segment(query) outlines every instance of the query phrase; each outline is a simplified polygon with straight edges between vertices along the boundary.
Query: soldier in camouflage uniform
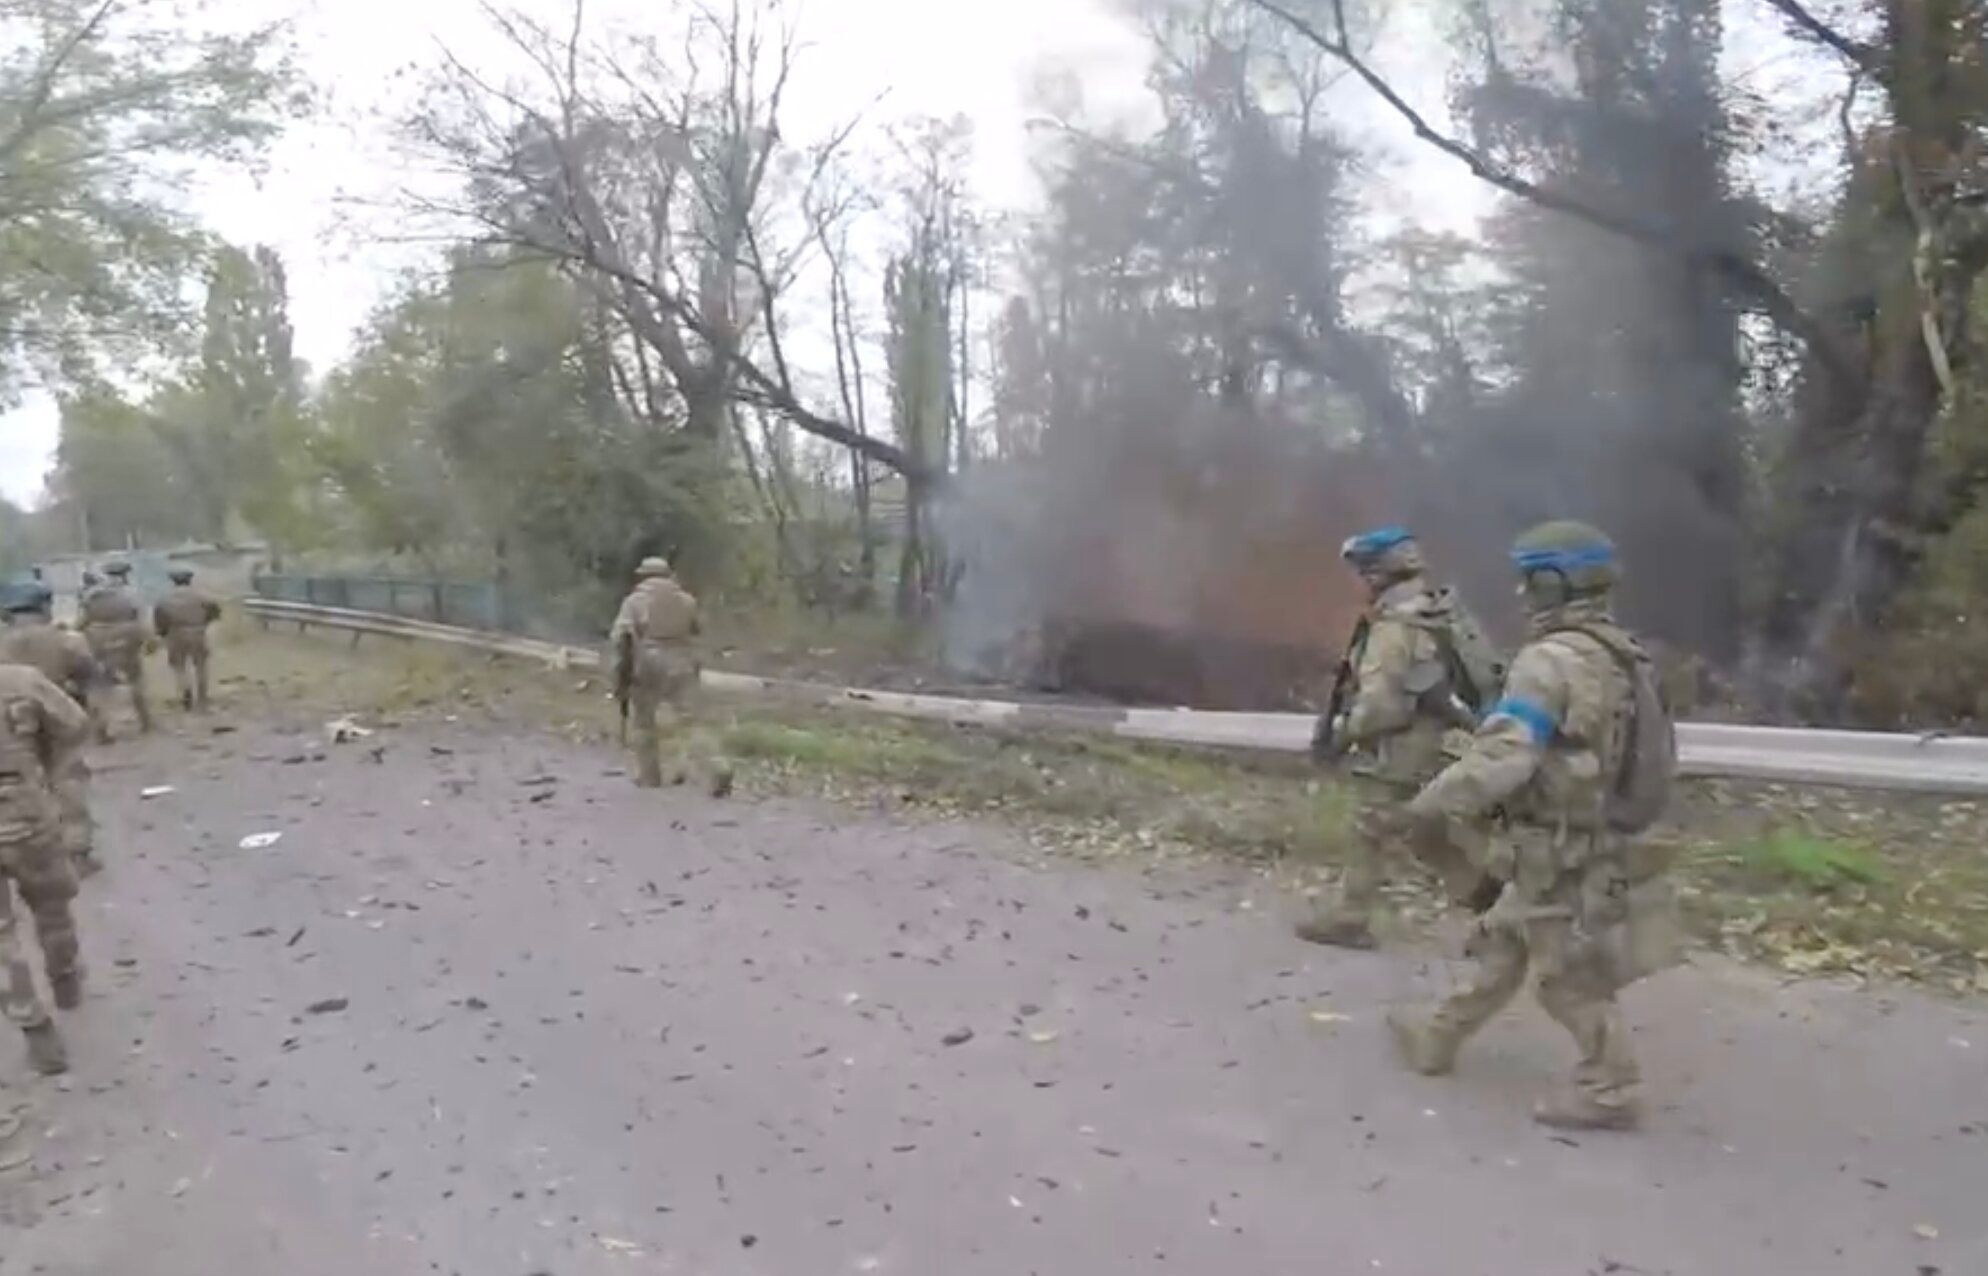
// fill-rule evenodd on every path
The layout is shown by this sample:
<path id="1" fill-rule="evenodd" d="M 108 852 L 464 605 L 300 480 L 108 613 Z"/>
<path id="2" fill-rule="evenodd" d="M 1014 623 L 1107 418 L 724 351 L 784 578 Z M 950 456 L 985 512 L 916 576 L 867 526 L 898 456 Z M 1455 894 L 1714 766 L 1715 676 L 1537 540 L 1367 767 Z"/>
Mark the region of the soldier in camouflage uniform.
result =
<path id="1" fill-rule="evenodd" d="M 10 626 L 0 634 L 0 664 L 19 664 L 35 668 L 88 712 L 91 688 L 99 679 L 98 669 L 83 638 L 49 622 L 52 599 L 45 586 L 10 601 Z M 61 816 L 63 844 L 73 857 L 79 876 L 90 877 L 102 867 L 93 852 L 93 827 L 88 804 L 89 767 L 81 749 L 73 751 L 66 765 L 51 777 Z"/>
<path id="2" fill-rule="evenodd" d="M 144 684 L 144 649 L 149 637 L 141 612 L 128 587 L 129 565 L 119 560 L 105 565 L 111 581 L 88 592 L 82 599 L 83 632 L 100 667 L 111 677 L 128 685 L 142 732 L 151 732 L 152 720 Z M 100 738 L 107 738 L 107 711 L 99 720 Z"/>
<path id="3" fill-rule="evenodd" d="M 1357 806 L 1340 894 L 1296 930 L 1308 942 L 1369 949 L 1375 944 L 1371 921 L 1384 879 L 1384 855 L 1405 841 L 1400 806 L 1445 765 L 1444 737 L 1452 729 L 1474 725 L 1474 718 L 1460 702 L 1453 663 L 1446 658 L 1442 638 L 1457 617 L 1454 597 L 1429 583 L 1419 545 L 1405 529 L 1386 526 L 1349 539 L 1341 554 L 1366 583 L 1371 600 L 1346 655 L 1336 722 L 1329 707 L 1314 738 L 1314 758 L 1327 763 L 1352 750 L 1360 756 L 1347 777 Z M 1423 839 L 1412 844 L 1418 857 L 1442 878 L 1446 891 L 1458 902 L 1488 903 L 1485 881 L 1458 852 L 1436 840 Z M 1330 810 L 1319 811 L 1311 835 L 1322 839 L 1334 822 Z"/>
<path id="4" fill-rule="evenodd" d="M 77 879 L 61 844 L 58 806 L 51 784 L 88 737 L 88 719 L 81 709 L 47 678 L 28 666 L 0 664 L 0 1011 L 25 1032 L 31 1064 L 44 1075 L 66 1071 L 67 1059 L 62 1040 L 36 990 L 21 943 L 13 896 L 14 890 L 31 913 L 57 1008 L 72 1009 L 81 1001 L 82 979 L 76 928 L 69 904 L 77 892 Z"/>
<path id="5" fill-rule="evenodd" d="M 183 709 L 205 711 L 208 705 L 209 667 L 208 627 L 220 617 L 219 603 L 192 585 L 193 570 L 182 567 L 171 569 L 170 576 L 174 586 L 154 607 L 154 626 L 166 645 L 167 656 Z"/>
<path id="6" fill-rule="evenodd" d="M 1432 1011 L 1390 1015 L 1389 1023 L 1406 1064 L 1428 1076 L 1449 1072 L 1462 1043 L 1510 1001 L 1534 968 L 1539 1002 L 1574 1038 L 1581 1055 L 1570 1088 L 1536 1108 L 1537 1120 L 1561 1128 L 1628 1128 L 1636 1124 L 1639 1074 L 1614 994 L 1635 972 L 1625 976 L 1596 938 L 1621 925 L 1630 887 L 1627 840 L 1611 830 L 1605 808 L 1620 759 L 1624 705 L 1635 689 L 1615 650 L 1641 651 L 1613 619 L 1610 599 L 1618 576 L 1613 546 L 1604 534 L 1584 524 L 1560 521 L 1535 528 L 1516 541 L 1512 556 L 1522 575 L 1531 638 L 1514 659 L 1502 696 L 1478 730 L 1469 753 L 1444 770 L 1408 806 L 1409 818 L 1427 826 L 1482 823 L 1500 808 L 1514 821 L 1513 835 L 1490 842 L 1483 866 L 1508 884 L 1473 936 L 1474 972 Z"/>
<path id="7" fill-rule="evenodd" d="M 622 603 L 610 633 L 616 664 L 617 694 L 636 721 L 637 783 L 645 788 L 662 785 L 661 744 L 657 713 L 667 713 L 675 726 L 685 703 L 698 686 L 700 668 L 694 645 L 702 626 L 696 599 L 674 580 L 670 564 L 661 557 L 647 557 L 637 566 L 637 584 Z M 732 788 L 732 771 L 722 758 L 716 758 L 699 730 L 692 729 L 684 747 L 691 760 L 707 768 L 713 795 L 726 796 Z M 676 777 L 680 783 L 686 774 L 680 765 Z"/>

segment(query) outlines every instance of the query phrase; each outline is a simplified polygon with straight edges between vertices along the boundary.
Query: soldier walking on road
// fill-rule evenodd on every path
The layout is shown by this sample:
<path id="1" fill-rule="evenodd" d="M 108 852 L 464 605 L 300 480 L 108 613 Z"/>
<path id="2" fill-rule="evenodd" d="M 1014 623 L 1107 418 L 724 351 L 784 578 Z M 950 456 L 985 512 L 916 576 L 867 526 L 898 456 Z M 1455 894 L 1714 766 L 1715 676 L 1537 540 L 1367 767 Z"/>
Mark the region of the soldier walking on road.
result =
<path id="1" fill-rule="evenodd" d="M 1472 939 L 1476 969 L 1460 988 L 1429 1012 L 1391 1015 L 1388 1021 L 1407 1065 L 1430 1076 L 1449 1071 L 1463 1042 L 1512 999 L 1532 966 L 1542 1007 L 1573 1036 L 1581 1054 L 1570 1089 L 1536 1107 L 1537 1120 L 1561 1128 L 1630 1128 L 1636 1123 L 1639 1074 L 1616 1002 L 1617 990 L 1675 959 L 1677 931 L 1661 856 L 1632 838 L 1659 818 L 1675 771 L 1674 733 L 1651 662 L 1637 641 L 1612 618 L 1611 597 L 1618 576 L 1614 547 L 1603 533 L 1583 523 L 1555 521 L 1520 536 L 1513 550 L 1530 624 L 1529 640 L 1515 658 L 1502 695 L 1477 732 L 1469 752 L 1437 776 L 1407 807 L 1418 828 L 1487 820 L 1500 808 L 1514 821 L 1513 835 L 1490 843 L 1482 867 L 1507 884 Z"/>
<path id="2" fill-rule="evenodd" d="M 10 626 L 0 634 L 0 663 L 32 666 L 89 713 L 91 687 L 99 681 L 100 673 L 83 638 L 50 622 L 52 596 L 44 585 L 9 602 Z M 73 857 L 79 877 L 90 877 L 102 867 L 94 854 L 93 827 L 88 804 L 89 768 L 82 749 L 76 749 L 62 768 L 50 772 L 61 820 L 62 842 Z"/>
<path id="3" fill-rule="evenodd" d="M 44 1075 L 65 1072 L 68 1062 L 61 1037 L 37 993 L 21 943 L 14 904 L 14 891 L 31 914 L 57 1008 L 70 1010 L 81 1002 L 82 978 L 77 934 L 70 903 L 77 892 L 77 879 L 61 843 L 59 807 L 51 783 L 86 741 L 89 723 L 81 708 L 33 667 L 0 664 L 0 1010 L 25 1033 L 31 1064 Z"/>
<path id="4" fill-rule="evenodd" d="M 1445 765 L 1444 738 L 1453 729 L 1475 726 L 1475 710 L 1493 699 L 1503 671 L 1474 621 L 1451 592 L 1429 583 L 1420 546 L 1405 528 L 1382 527 L 1348 539 L 1341 552 L 1369 589 L 1370 603 L 1356 627 L 1313 741 L 1313 757 L 1331 763 L 1352 751 L 1360 755 L 1345 779 L 1358 806 L 1339 896 L 1297 929 L 1309 942 L 1355 948 L 1373 947 L 1372 917 L 1384 879 L 1385 857 L 1404 841 L 1400 806 Z M 1414 847 L 1456 901 L 1488 906 L 1496 890 L 1455 851 L 1437 842 Z M 1313 837 L 1323 837 L 1333 822 L 1324 809 L 1315 817 Z"/>
<path id="5" fill-rule="evenodd" d="M 154 625 L 164 643 L 183 709 L 205 711 L 208 705 L 209 663 L 208 627 L 220 617 L 219 603 L 192 585 L 193 571 L 180 566 L 169 573 L 174 586 L 154 607 Z"/>
<path id="6" fill-rule="evenodd" d="M 635 720 L 638 785 L 658 788 L 663 782 L 657 713 L 667 713 L 673 726 L 681 726 L 682 711 L 698 685 L 700 668 L 693 641 L 702 630 L 697 600 L 674 580 L 670 564 L 662 557 L 648 557 L 636 567 L 637 584 L 622 603 L 610 633 L 616 672 L 615 692 L 625 721 L 631 711 Z M 674 743 L 695 762 L 708 766 L 712 794 L 727 796 L 732 788 L 732 769 L 703 742 L 702 732 L 693 726 L 687 739 Z M 680 756 L 676 777 L 679 783 L 685 776 Z"/>
<path id="7" fill-rule="evenodd" d="M 105 565 L 111 581 L 88 592 L 81 601 L 84 633 L 94 657 L 108 675 L 128 685 L 142 732 L 150 732 L 153 724 L 144 686 L 144 650 L 148 636 L 143 616 L 128 587 L 129 565 L 119 560 Z M 99 719 L 100 737 L 107 740 L 107 709 Z"/>

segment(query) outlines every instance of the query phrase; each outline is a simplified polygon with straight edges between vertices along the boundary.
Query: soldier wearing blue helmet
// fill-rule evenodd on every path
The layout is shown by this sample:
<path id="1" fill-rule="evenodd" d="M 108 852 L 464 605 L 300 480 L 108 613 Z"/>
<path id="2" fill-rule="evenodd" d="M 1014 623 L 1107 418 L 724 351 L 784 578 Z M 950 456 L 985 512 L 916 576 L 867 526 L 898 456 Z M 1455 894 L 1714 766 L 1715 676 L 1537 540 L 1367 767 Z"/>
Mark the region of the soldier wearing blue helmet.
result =
<path id="1" fill-rule="evenodd" d="M 1298 928 L 1299 937 L 1311 942 L 1359 949 L 1374 946 L 1371 921 L 1384 879 L 1384 857 L 1406 839 L 1399 819 L 1400 805 L 1443 766 L 1446 733 L 1475 723 L 1474 709 L 1494 696 L 1500 671 L 1495 654 L 1455 595 L 1429 582 L 1420 546 L 1406 528 L 1386 525 L 1348 539 L 1341 556 L 1365 582 L 1371 600 L 1354 631 L 1313 742 L 1314 758 L 1330 763 L 1352 754 L 1346 782 L 1356 790 L 1357 810 L 1339 895 Z M 1483 902 L 1489 890 L 1456 852 L 1431 842 L 1412 847 L 1440 875 L 1453 898 Z M 1323 841 L 1334 821 L 1322 811 L 1310 834 Z"/>

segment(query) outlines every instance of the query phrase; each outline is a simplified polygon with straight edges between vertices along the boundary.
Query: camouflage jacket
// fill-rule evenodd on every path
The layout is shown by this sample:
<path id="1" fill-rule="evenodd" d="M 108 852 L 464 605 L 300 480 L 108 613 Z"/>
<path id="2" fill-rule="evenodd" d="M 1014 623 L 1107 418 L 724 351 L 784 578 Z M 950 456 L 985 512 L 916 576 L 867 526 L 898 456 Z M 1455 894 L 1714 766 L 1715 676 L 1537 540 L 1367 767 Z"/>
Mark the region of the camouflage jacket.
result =
<path id="1" fill-rule="evenodd" d="M 36 669 L 22 665 L 0 664 L 0 845 L 12 845 L 49 832 L 60 818 L 51 779 L 65 773 L 87 734 L 88 718 L 82 709 Z"/>
<path id="2" fill-rule="evenodd" d="M 40 619 L 18 619 L 0 634 L 0 663 L 28 665 L 72 696 L 85 695 L 99 672 L 88 646 L 81 636 Z"/>
<path id="3" fill-rule="evenodd" d="M 212 598 L 191 585 L 178 585 L 169 591 L 154 607 L 154 627 L 163 636 L 178 631 L 202 631 L 220 617 L 220 607 Z"/>
<path id="4" fill-rule="evenodd" d="M 113 584 L 98 586 L 83 596 L 81 602 L 81 616 L 86 628 L 120 625 L 142 621 L 142 614 L 129 589 L 123 586 Z"/>
<path id="5" fill-rule="evenodd" d="M 1453 702 L 1450 671 L 1436 634 L 1448 622 L 1448 597 L 1419 576 L 1390 586 L 1369 606 L 1365 641 L 1352 653 L 1353 683 L 1340 734 L 1349 746 L 1371 755 L 1371 762 L 1356 765 L 1355 770 L 1396 782 L 1421 785 L 1443 767 L 1445 733 L 1467 721 Z"/>
<path id="6" fill-rule="evenodd" d="M 1410 805 L 1411 814 L 1475 821 L 1500 808 L 1517 821 L 1558 830 L 1600 828 L 1608 786 L 1613 782 L 1619 745 L 1615 737 L 1623 703 L 1632 693 L 1628 678 L 1601 642 L 1572 628 L 1615 629 L 1607 609 L 1590 603 L 1570 606 L 1534 620 L 1533 636 L 1514 658 L 1502 695 L 1477 729 L 1468 752 L 1431 781 Z"/>
<path id="7" fill-rule="evenodd" d="M 611 641 L 618 644 L 624 636 L 632 636 L 638 644 L 679 643 L 697 634 L 700 629 L 699 609 L 695 598 L 671 579 L 651 578 L 640 582 L 623 601 L 610 632 Z"/>

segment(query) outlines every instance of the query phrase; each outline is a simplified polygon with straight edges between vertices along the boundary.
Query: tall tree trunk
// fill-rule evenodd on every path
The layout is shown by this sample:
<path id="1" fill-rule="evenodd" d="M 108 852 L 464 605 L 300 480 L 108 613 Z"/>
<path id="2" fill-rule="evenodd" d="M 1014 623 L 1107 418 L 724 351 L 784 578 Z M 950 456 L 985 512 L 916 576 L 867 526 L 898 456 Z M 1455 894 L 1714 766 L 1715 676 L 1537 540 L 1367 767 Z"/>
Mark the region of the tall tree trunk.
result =
<path id="1" fill-rule="evenodd" d="M 919 612 L 919 604 L 924 594 L 925 552 L 923 532 L 923 515 L 924 495 L 921 484 L 906 483 L 905 525 L 901 549 L 895 604 L 896 613 L 902 619 L 913 619 Z"/>

